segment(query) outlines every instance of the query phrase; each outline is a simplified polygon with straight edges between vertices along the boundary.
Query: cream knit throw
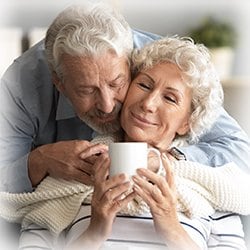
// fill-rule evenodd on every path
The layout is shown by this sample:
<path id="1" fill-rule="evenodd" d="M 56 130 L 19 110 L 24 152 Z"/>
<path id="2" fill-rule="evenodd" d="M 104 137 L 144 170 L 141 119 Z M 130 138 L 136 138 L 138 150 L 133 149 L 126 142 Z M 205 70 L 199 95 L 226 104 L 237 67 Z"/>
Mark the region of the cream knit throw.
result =
<path id="1" fill-rule="evenodd" d="M 199 216 L 212 214 L 215 210 L 233 212 L 245 215 L 250 214 L 250 180 L 249 176 L 241 171 L 235 164 L 231 163 L 217 168 L 213 168 L 196 163 L 185 161 L 174 161 L 172 167 L 176 179 L 177 193 L 179 201 L 178 210 L 183 212 L 190 216 Z M 71 182 L 47 177 L 37 188 L 34 192 L 19 194 L 0 193 L 0 200 L 1 204 L 0 211 L 0 216 L 10 221 L 22 223 L 24 227 L 32 223 L 36 223 L 42 227 L 47 228 L 53 233 L 58 234 L 72 222 L 78 212 L 82 202 L 90 202 L 93 188 L 76 182 Z M 122 214 L 138 215 L 149 211 L 147 205 L 139 199 L 132 201 L 129 206 L 121 211 Z"/>
<path id="2" fill-rule="evenodd" d="M 172 170 L 175 176 L 176 185 L 178 200 L 178 211 L 183 212 L 190 217 L 195 216 L 203 216 L 212 214 L 215 210 L 233 212 L 245 215 L 250 214 L 250 176 L 240 170 L 235 164 L 231 163 L 225 165 L 217 168 L 213 168 L 197 163 L 186 161 L 174 161 L 172 164 Z M 22 223 L 22 226 L 25 227 L 32 223 L 36 223 L 42 227 L 47 228 L 54 234 L 58 234 L 62 231 L 73 221 L 79 210 L 82 203 L 90 203 L 93 188 L 77 182 L 71 182 L 60 179 L 55 179 L 51 177 L 46 177 L 40 184 L 33 193 L 12 194 L 4 192 L 0 192 L 0 216 L 10 221 Z M 121 214 L 137 215 L 149 212 L 149 208 L 141 199 L 137 198 L 130 202 L 126 208 L 122 209 Z M 99 142 L 108 143 L 114 140 L 109 137 L 100 137 L 94 142 Z M 164 175 L 164 170 L 161 168 L 161 174 Z"/>

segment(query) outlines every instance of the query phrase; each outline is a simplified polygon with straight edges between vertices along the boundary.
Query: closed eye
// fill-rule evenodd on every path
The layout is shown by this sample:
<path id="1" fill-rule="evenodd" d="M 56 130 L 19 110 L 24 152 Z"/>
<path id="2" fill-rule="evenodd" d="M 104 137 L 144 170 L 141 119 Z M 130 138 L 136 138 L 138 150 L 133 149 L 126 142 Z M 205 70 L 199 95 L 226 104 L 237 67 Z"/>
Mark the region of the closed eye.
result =
<path id="1" fill-rule="evenodd" d="M 138 83 L 138 84 L 140 87 L 141 88 L 146 90 L 150 90 L 151 88 L 148 84 L 142 83 Z"/>
<path id="2" fill-rule="evenodd" d="M 165 100 L 173 103 L 177 103 L 177 102 L 176 98 L 169 96 L 164 96 Z"/>
<path id="3" fill-rule="evenodd" d="M 77 91 L 78 95 L 90 95 L 95 93 L 96 89 L 95 88 L 85 87 L 87 88 L 82 88 Z"/>

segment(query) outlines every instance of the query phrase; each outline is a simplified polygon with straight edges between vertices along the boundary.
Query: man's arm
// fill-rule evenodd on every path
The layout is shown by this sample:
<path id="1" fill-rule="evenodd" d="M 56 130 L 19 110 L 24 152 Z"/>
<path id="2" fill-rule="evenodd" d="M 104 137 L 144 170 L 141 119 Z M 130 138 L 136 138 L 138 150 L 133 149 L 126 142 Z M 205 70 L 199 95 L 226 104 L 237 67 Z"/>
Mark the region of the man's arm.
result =
<path id="1" fill-rule="evenodd" d="M 192 161 L 196 161 L 205 165 L 209 165 L 214 167 L 222 165 L 229 162 L 234 162 L 243 170 L 250 173 L 250 140 L 246 133 L 242 130 L 237 122 L 221 107 L 221 113 L 220 115 L 211 129 L 201 137 L 198 143 L 184 147 L 179 148 L 185 155 L 188 160 Z"/>
<path id="2" fill-rule="evenodd" d="M 57 105 L 53 97 L 54 96 L 52 83 L 50 84 L 48 72 L 41 70 L 37 65 L 33 66 L 37 69 L 34 73 L 26 64 L 22 68 L 22 63 L 17 61 L 10 67 L 8 71 L 1 80 L 0 91 L 0 98 L 1 102 L 0 109 L 0 169 L 1 173 L 0 178 L 0 190 L 11 192 L 25 192 L 32 191 L 32 186 L 36 186 L 46 175 L 81 181 L 86 184 L 91 184 L 90 174 L 92 164 L 84 160 L 89 156 L 104 150 L 103 147 L 97 145 L 90 148 L 89 142 L 82 140 L 77 141 L 72 138 L 73 140 L 55 143 L 57 139 L 58 123 L 55 116 L 55 110 Z M 43 72 L 47 78 L 41 79 L 36 83 L 38 72 Z M 83 158 L 82 153 L 88 148 L 88 152 Z"/>
<path id="3" fill-rule="evenodd" d="M 23 105 L 18 99 L 12 90 L 11 92 L 12 84 L 2 79 L 0 87 L 0 97 L 1 101 L 0 110 L 0 163 L 1 174 L 0 189 L 6 191 L 15 192 L 30 191 L 32 188 L 28 177 L 27 166 L 28 153 L 32 147 L 32 136 L 34 133 L 35 128 Z M 19 89 L 15 90 L 19 92 Z"/>

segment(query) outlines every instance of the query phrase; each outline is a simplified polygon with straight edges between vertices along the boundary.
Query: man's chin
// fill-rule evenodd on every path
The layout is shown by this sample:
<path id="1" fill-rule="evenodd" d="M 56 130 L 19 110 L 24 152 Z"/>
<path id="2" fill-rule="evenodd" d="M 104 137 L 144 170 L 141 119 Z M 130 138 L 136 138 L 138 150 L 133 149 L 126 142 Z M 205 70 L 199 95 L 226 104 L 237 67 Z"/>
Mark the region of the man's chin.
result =
<path id="1" fill-rule="evenodd" d="M 113 117 L 107 117 L 105 118 L 96 118 L 96 121 L 95 119 L 94 123 L 99 124 L 101 125 L 99 126 L 102 126 L 106 124 L 111 124 L 116 122 L 117 120 L 117 118 Z"/>
<path id="2" fill-rule="evenodd" d="M 114 122 L 103 123 L 105 124 L 100 124 L 96 125 L 95 129 L 93 128 L 94 130 L 100 134 L 111 134 L 116 132 L 120 130 L 121 128 L 120 124 L 116 122 L 112 121 Z"/>

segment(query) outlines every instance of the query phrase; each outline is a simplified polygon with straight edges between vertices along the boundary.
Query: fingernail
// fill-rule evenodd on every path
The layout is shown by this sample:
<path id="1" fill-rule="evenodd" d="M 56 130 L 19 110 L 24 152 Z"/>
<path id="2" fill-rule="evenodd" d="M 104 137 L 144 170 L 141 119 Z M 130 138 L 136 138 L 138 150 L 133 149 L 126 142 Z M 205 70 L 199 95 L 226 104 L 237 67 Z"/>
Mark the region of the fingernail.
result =
<path id="1" fill-rule="evenodd" d="M 129 176 L 128 174 L 122 173 L 120 175 L 119 173 L 119 178 L 123 180 L 125 181 L 123 182 L 127 182 L 130 181 Z"/>
<path id="2" fill-rule="evenodd" d="M 124 183 L 128 186 L 128 190 L 129 189 L 134 185 L 130 182 L 132 181 L 129 181 Z"/>
<path id="3" fill-rule="evenodd" d="M 128 174 L 125 174 L 125 181 L 129 181 L 130 183 L 130 178 Z"/>
<path id="4" fill-rule="evenodd" d="M 137 180 L 138 182 L 138 177 L 135 175 L 133 175 L 132 178 L 132 180 L 136 182 Z"/>
<path id="5" fill-rule="evenodd" d="M 139 186 L 136 184 L 133 185 L 133 190 L 135 191 L 139 191 L 140 187 L 139 189 Z"/>
<path id="6" fill-rule="evenodd" d="M 139 168 L 136 170 L 138 174 L 143 174 L 145 171 L 145 169 L 143 168 Z"/>
<path id="7" fill-rule="evenodd" d="M 104 149 L 100 149 L 98 153 L 101 153 L 99 154 L 104 153 L 108 151 Z"/>

